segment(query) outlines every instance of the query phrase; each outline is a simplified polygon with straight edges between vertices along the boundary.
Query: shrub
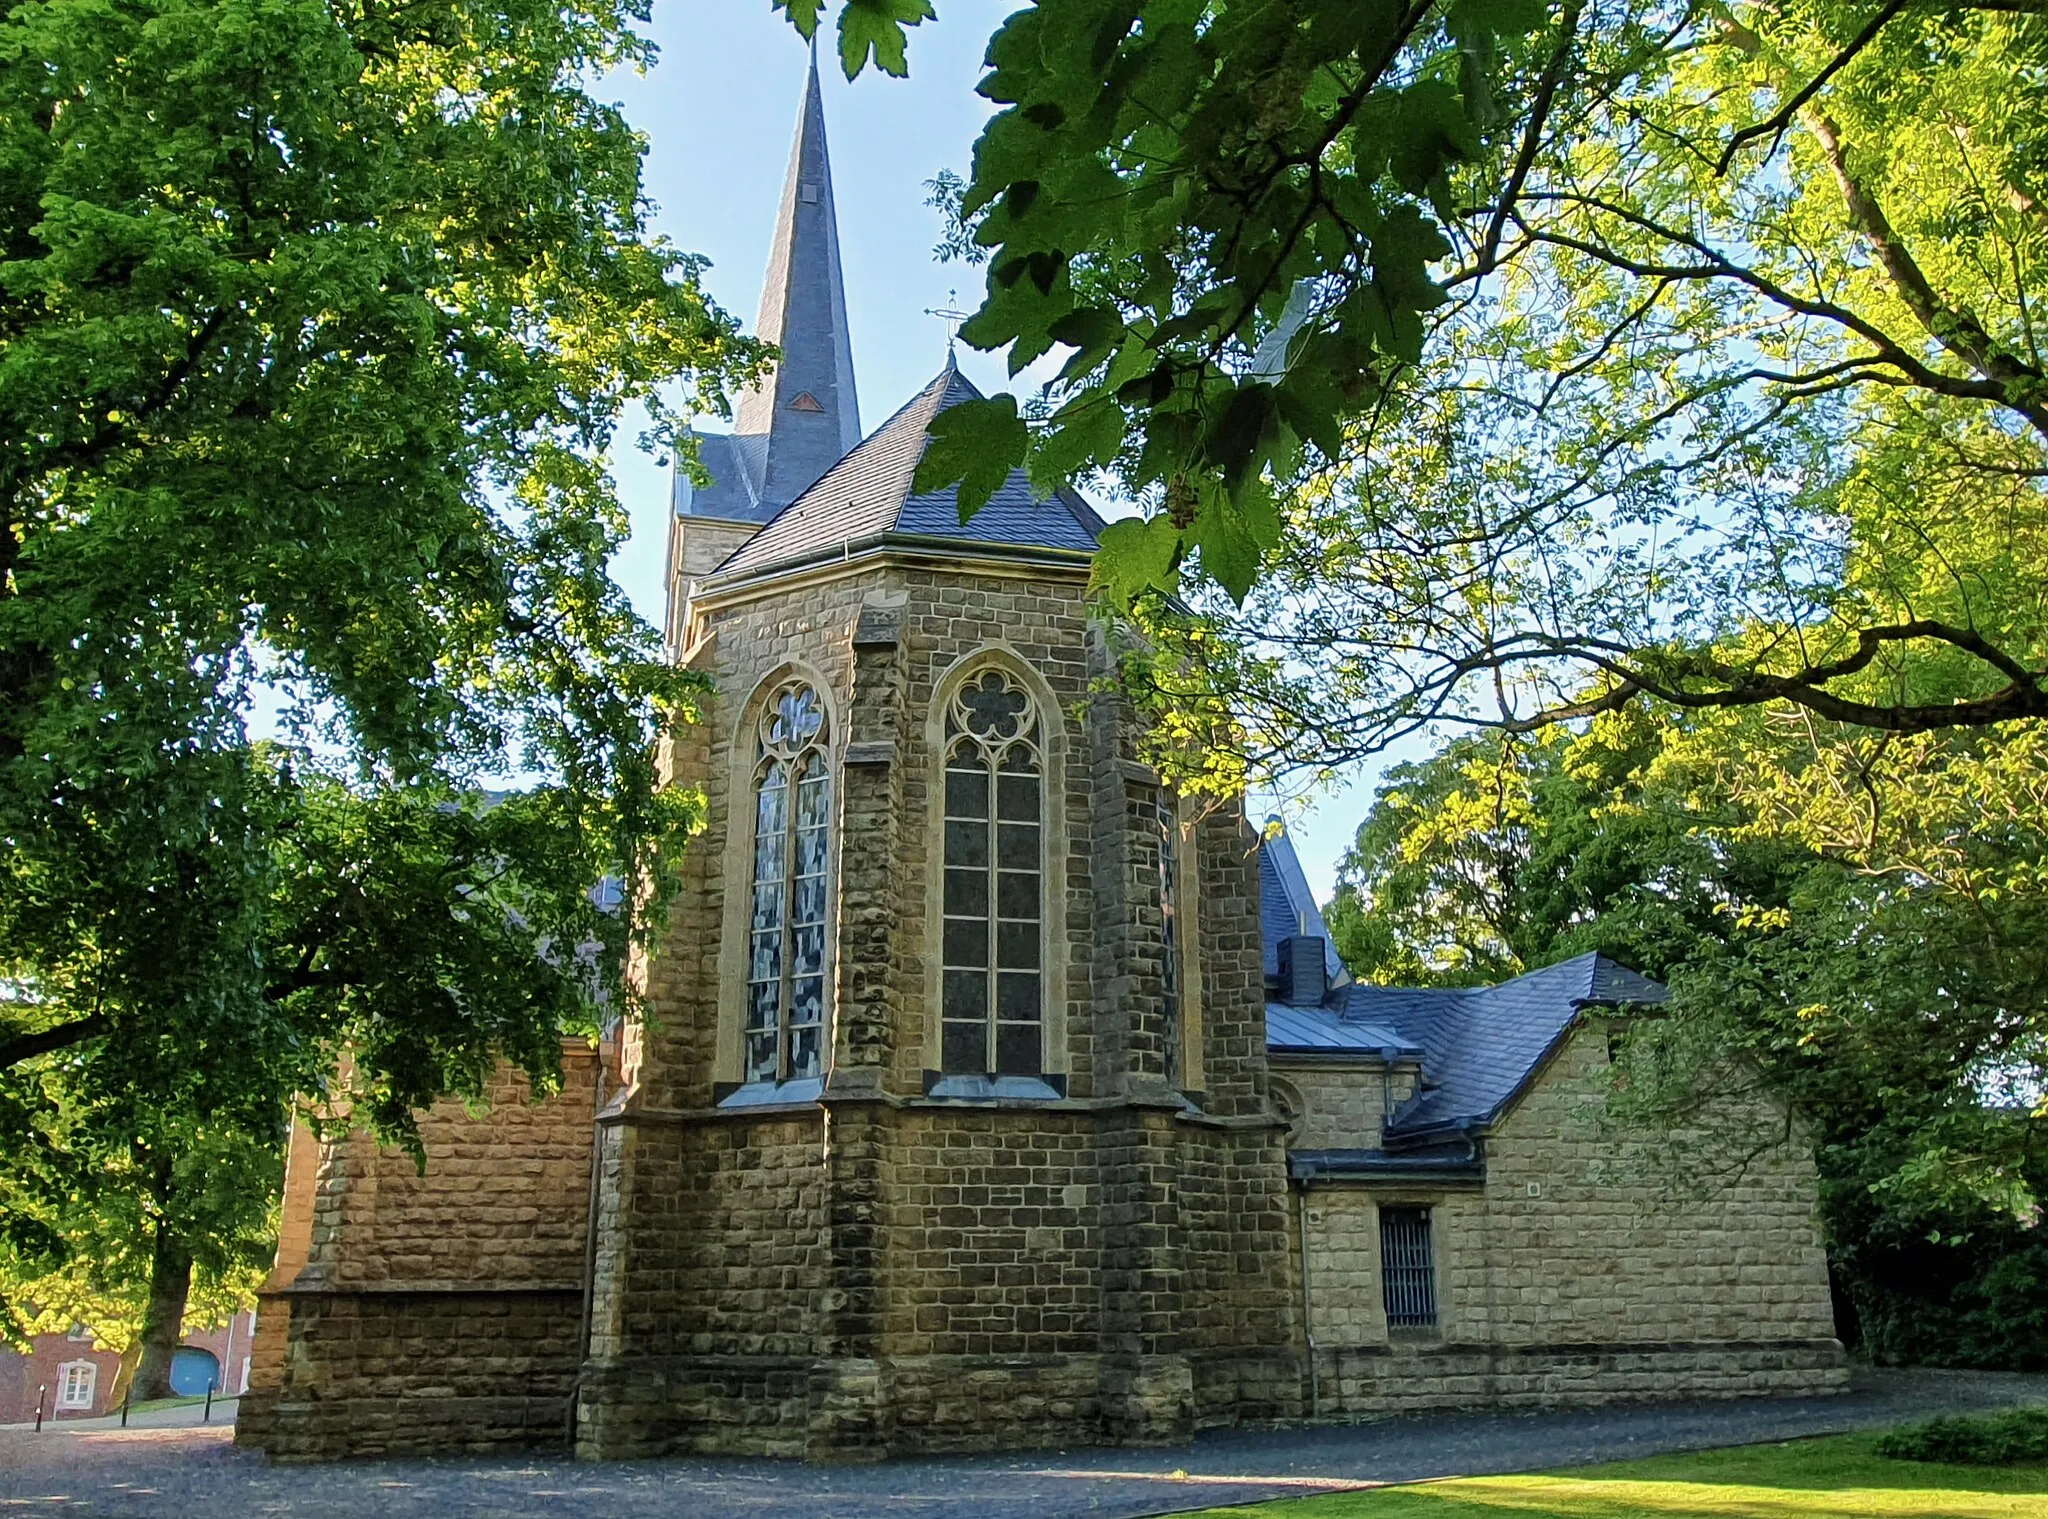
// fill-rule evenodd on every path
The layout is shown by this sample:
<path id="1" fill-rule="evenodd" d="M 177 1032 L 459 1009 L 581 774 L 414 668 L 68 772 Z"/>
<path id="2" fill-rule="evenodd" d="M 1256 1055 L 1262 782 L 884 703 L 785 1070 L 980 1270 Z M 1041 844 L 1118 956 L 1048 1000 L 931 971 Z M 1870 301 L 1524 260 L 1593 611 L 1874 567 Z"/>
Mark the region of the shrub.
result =
<path id="1" fill-rule="evenodd" d="M 1890 1431 L 1879 1440 L 1877 1450 L 1881 1456 L 1897 1460 L 1982 1465 L 2048 1460 L 2048 1406 L 2033 1406 L 1975 1418 L 1950 1416 Z"/>

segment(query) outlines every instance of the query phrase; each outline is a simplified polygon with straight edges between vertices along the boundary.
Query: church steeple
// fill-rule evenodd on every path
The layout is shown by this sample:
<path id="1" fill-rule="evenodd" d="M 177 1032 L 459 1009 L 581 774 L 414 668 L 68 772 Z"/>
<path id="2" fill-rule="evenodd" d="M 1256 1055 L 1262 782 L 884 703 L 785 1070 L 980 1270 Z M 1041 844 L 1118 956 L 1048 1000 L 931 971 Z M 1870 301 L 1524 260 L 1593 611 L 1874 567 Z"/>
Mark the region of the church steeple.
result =
<path id="1" fill-rule="evenodd" d="M 740 459 L 750 492 L 764 515 L 790 501 L 858 443 L 861 437 L 816 53 L 813 49 L 756 325 L 757 335 L 781 348 L 782 360 L 764 382 L 741 397 L 736 420 Z"/>
<path id="2" fill-rule="evenodd" d="M 700 486 L 680 463 L 673 474 L 668 556 L 666 627 L 671 651 L 682 649 L 691 587 L 855 447 L 861 438 L 817 59 L 813 49 L 757 319 L 756 334 L 781 349 L 780 362 L 737 400 L 734 432 L 697 435 L 696 460 L 710 482 Z"/>

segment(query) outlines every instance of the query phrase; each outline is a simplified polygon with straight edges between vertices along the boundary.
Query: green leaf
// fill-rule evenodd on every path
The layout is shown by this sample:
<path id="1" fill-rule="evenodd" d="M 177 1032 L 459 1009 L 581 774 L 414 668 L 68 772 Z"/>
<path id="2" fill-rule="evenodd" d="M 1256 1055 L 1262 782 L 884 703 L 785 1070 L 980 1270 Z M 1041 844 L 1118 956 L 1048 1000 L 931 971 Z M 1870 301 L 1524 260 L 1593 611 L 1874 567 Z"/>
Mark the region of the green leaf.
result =
<path id="1" fill-rule="evenodd" d="M 1204 455 L 1234 484 L 1257 470 L 1275 438 L 1278 415 L 1274 388 L 1254 380 L 1235 387 L 1211 414 L 1213 419 L 1204 442 Z"/>
<path id="2" fill-rule="evenodd" d="M 907 29 L 935 16 L 930 0 L 846 0 L 839 17 L 839 54 L 847 79 L 857 78 L 871 55 L 878 70 L 896 77 L 907 77 Z"/>
<path id="3" fill-rule="evenodd" d="M 1262 516 L 1248 516 L 1231 496 L 1211 482 L 1205 482 L 1193 525 L 1186 536 L 1199 549 L 1202 569 L 1236 602 L 1241 604 L 1257 579 L 1264 557 L 1261 537 L 1266 526 Z"/>
<path id="4" fill-rule="evenodd" d="M 770 0 L 774 8 L 786 12 L 786 17 L 804 39 L 811 41 L 815 36 L 823 7 L 823 0 Z"/>
<path id="5" fill-rule="evenodd" d="M 1172 591 L 1182 546 L 1180 533 L 1163 513 L 1149 518 L 1125 518 L 1107 524 L 1100 538 L 1093 568 L 1094 581 L 1119 605 L 1127 606 L 1142 592 L 1149 589 Z"/>
<path id="6" fill-rule="evenodd" d="M 1108 395 L 1090 389 L 1055 415 L 1045 433 L 1037 439 L 1028 463 L 1033 485 L 1043 491 L 1068 482 L 1091 466 L 1105 464 L 1114 458 L 1124 439 L 1126 418 L 1120 406 Z"/>
<path id="7" fill-rule="evenodd" d="M 930 441 L 914 473 L 912 490 L 920 495 L 936 492 L 956 483 L 960 520 L 964 523 L 987 501 L 1024 459 L 1029 440 L 1027 428 L 1017 412 L 1015 398 L 1007 393 L 988 398 L 966 401 L 938 413 L 929 424 Z"/>

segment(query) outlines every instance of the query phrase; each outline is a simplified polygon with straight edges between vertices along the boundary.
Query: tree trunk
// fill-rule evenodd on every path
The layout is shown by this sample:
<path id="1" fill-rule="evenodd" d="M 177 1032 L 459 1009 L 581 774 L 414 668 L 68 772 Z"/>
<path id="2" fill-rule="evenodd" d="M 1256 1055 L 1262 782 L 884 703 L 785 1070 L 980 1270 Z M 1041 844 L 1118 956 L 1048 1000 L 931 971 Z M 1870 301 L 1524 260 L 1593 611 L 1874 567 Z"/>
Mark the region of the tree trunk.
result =
<path id="1" fill-rule="evenodd" d="M 149 1296 L 139 1337 L 141 1351 L 133 1382 L 133 1395 L 137 1402 L 172 1397 L 170 1378 L 173 1355 L 180 1341 L 193 1264 L 190 1251 L 171 1232 L 167 1224 L 159 1220 L 156 1231 Z"/>

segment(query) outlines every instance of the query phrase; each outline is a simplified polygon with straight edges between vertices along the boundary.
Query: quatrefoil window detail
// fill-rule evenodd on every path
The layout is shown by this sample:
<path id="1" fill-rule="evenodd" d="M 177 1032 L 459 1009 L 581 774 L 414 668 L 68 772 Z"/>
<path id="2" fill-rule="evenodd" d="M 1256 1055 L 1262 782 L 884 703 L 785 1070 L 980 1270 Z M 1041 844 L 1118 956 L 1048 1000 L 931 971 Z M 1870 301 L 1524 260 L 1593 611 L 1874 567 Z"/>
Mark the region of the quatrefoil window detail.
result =
<path id="1" fill-rule="evenodd" d="M 1005 740 L 1018 736 L 1021 724 L 1028 731 L 1025 719 L 1031 704 L 1027 695 L 1009 684 L 1001 673 L 991 670 L 964 685 L 956 698 L 956 720 L 965 731 L 983 740 Z"/>
<path id="2" fill-rule="evenodd" d="M 816 692 L 806 684 L 787 687 L 778 694 L 763 717 L 761 740 L 764 753 L 790 754 L 806 746 L 821 733 L 824 725 L 824 711 Z"/>

